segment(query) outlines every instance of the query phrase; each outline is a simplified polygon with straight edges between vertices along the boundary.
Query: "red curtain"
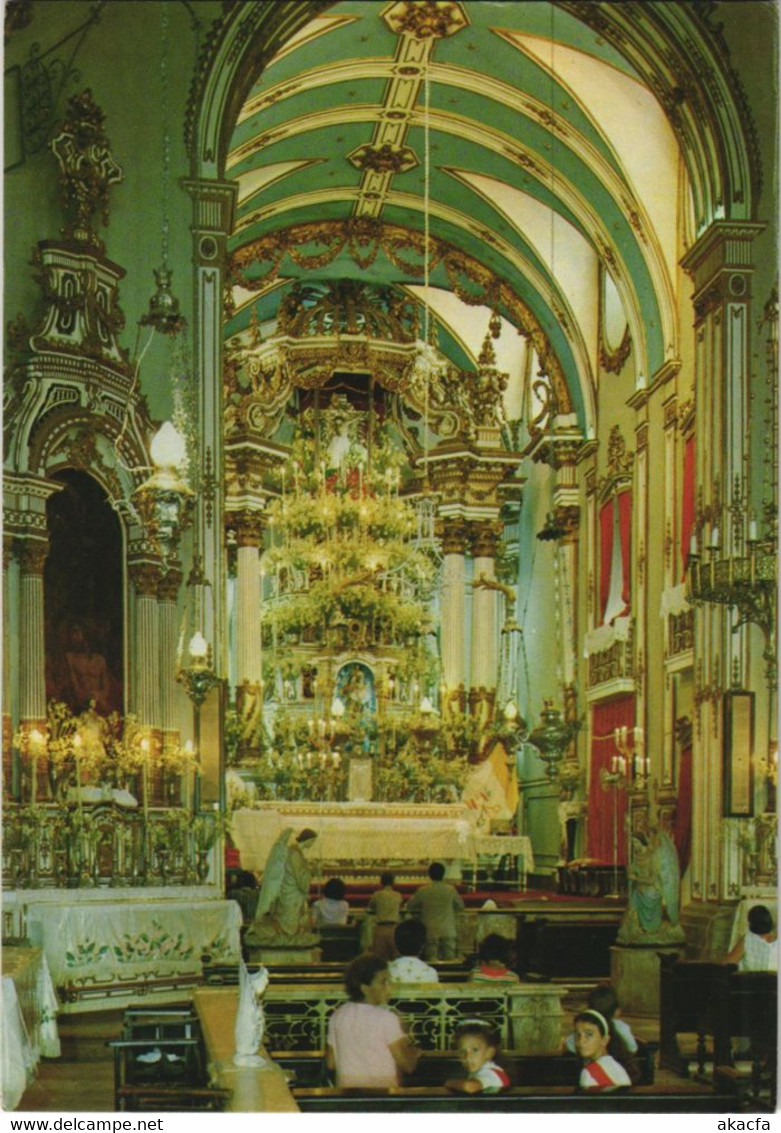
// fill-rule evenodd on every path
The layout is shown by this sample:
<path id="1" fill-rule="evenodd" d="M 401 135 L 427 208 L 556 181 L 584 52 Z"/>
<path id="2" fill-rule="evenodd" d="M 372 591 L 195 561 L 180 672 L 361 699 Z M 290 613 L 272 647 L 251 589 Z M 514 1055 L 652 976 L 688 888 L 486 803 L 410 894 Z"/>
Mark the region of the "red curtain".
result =
<path id="1" fill-rule="evenodd" d="M 681 751 L 678 778 L 678 791 L 673 838 L 679 858 L 680 871 L 682 876 L 690 860 L 691 844 L 692 796 L 692 747 L 688 746 Z"/>
<path id="2" fill-rule="evenodd" d="M 610 585 L 613 532 L 613 502 L 612 498 L 601 507 L 599 519 L 600 530 L 600 623 L 604 622 L 604 614 L 606 609 Z"/>
<path id="3" fill-rule="evenodd" d="M 632 500 L 631 491 L 627 491 L 616 497 L 619 511 L 619 521 L 623 574 L 622 598 L 624 602 L 625 612 L 629 612 L 631 595 L 631 573 L 630 569 L 631 559 Z"/>
<path id="4" fill-rule="evenodd" d="M 686 441 L 684 452 L 682 505 L 681 512 L 681 548 L 682 580 L 685 573 L 690 549 L 690 541 L 694 526 L 695 468 L 695 439 L 693 436 Z"/>
<path id="5" fill-rule="evenodd" d="M 620 727 L 633 728 L 635 719 L 634 698 L 630 695 L 611 701 L 594 705 L 592 712 L 592 739 L 588 802 L 588 825 L 587 856 L 607 864 L 613 864 L 614 803 L 618 846 L 617 860 L 619 864 L 626 864 L 627 855 L 626 808 L 626 789 L 602 788 L 600 774 L 603 768 L 611 769 L 613 757 L 619 753 L 614 740 L 614 729 Z"/>

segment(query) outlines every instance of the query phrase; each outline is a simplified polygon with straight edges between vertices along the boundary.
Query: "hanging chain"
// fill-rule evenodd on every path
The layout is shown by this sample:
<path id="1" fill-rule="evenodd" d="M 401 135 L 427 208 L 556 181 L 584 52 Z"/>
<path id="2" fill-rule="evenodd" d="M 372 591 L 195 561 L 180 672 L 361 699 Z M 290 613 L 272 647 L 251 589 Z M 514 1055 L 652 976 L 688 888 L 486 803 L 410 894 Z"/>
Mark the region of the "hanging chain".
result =
<path id="1" fill-rule="evenodd" d="M 161 82 L 161 111 L 163 127 L 162 142 L 162 183 L 161 187 L 162 203 L 162 268 L 167 270 L 169 247 L 169 211 L 170 153 L 169 90 L 168 75 L 168 50 L 169 16 L 167 0 L 163 0 L 161 7 L 161 62 L 160 66 Z"/>

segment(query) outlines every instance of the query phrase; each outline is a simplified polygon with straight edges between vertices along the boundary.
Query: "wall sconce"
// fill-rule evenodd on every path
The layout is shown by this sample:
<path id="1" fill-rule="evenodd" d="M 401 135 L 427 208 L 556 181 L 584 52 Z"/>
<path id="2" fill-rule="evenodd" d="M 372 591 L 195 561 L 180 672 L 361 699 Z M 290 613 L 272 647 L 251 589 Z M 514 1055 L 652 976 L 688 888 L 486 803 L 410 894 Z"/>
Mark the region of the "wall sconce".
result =
<path id="1" fill-rule="evenodd" d="M 195 773 L 195 786 L 193 794 L 193 809 L 196 814 L 200 808 L 201 740 L 201 708 L 210 691 L 220 683 L 220 679 L 210 666 L 209 647 L 202 633 L 198 629 L 189 642 L 190 665 L 179 669 L 176 675 L 177 682 L 182 684 L 193 705 L 193 744 L 197 765 Z"/>

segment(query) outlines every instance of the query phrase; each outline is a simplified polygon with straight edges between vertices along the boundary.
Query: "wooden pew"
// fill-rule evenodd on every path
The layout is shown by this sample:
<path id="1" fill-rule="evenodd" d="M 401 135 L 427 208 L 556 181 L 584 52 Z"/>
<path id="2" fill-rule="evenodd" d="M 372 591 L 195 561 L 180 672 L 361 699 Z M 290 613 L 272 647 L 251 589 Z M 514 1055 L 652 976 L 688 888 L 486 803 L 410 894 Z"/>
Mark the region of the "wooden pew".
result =
<path id="1" fill-rule="evenodd" d="M 711 1035 L 713 1063 L 718 1066 L 732 1066 L 732 1038 L 745 1035 L 765 1036 L 765 1044 L 775 1048 L 777 997 L 777 977 L 774 972 L 738 973 L 735 965 L 679 960 L 676 955 L 660 955 L 660 1064 L 686 1076 L 689 1072 L 689 1058 L 683 1055 L 678 1044 L 678 1033 L 694 1033 L 697 1037 L 696 1055 L 699 1075 L 704 1074 L 707 1051 L 706 1036 Z"/>
<path id="2" fill-rule="evenodd" d="M 546 979 L 560 978 L 607 979 L 611 973 L 610 950 L 617 936 L 619 921 L 614 915 L 600 920 L 594 918 L 530 917 L 519 914 L 517 920 L 516 953 L 518 970 L 522 976 L 533 973 Z"/>
<path id="3" fill-rule="evenodd" d="M 343 983 L 347 963 L 343 962 L 326 962 L 321 961 L 305 964 L 266 964 L 272 984 L 285 983 L 299 984 L 322 983 Z M 203 964 L 203 981 L 208 986 L 238 986 L 239 969 L 237 964 Z M 467 982 L 473 965 L 457 961 L 437 961 L 431 965 L 437 969 L 440 983 Z M 259 965 L 251 963 L 247 965 L 250 972 L 258 971 Z"/>
<path id="4" fill-rule="evenodd" d="M 383 1091 L 325 1088 L 293 1088 L 292 1094 L 301 1112 L 314 1112 L 339 1114 L 355 1112 L 425 1113 L 430 1112 L 474 1112 L 589 1113 L 733 1113 L 734 1096 L 689 1081 L 685 1086 L 637 1087 L 626 1092 L 619 1091 L 592 1095 L 576 1093 L 571 1086 L 551 1086 L 544 1089 L 536 1086 L 514 1087 L 499 1094 L 483 1095 L 464 1095 L 451 1092 L 442 1087 L 401 1087 Z"/>

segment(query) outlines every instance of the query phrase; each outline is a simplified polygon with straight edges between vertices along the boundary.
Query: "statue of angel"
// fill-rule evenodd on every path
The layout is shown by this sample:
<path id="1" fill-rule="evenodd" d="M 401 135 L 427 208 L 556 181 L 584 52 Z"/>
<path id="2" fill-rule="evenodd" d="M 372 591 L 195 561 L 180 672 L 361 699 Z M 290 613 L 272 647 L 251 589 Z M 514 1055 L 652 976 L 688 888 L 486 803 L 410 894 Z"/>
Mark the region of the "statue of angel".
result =
<path id="1" fill-rule="evenodd" d="M 308 899 L 311 872 L 303 851 L 312 844 L 317 835 L 312 829 L 301 830 L 294 842 L 289 842 L 294 829 L 288 826 L 278 836 L 269 854 L 264 871 L 254 920 L 247 933 L 246 942 L 248 947 L 264 945 L 285 944 L 303 945 L 317 942 L 317 936 L 312 930 Z"/>
<path id="2" fill-rule="evenodd" d="M 233 1061 L 237 1065 L 260 1067 L 268 1061 L 257 1053 L 265 1032 L 265 1019 L 262 998 L 269 983 L 269 972 L 262 964 L 257 972 L 251 974 L 242 959 L 239 968 L 239 1002 L 234 1031 L 236 1048 Z"/>
<path id="3" fill-rule="evenodd" d="M 679 900 L 680 878 L 677 852 L 674 843 L 665 831 L 657 831 L 647 835 L 641 832 L 634 835 L 632 840 L 633 856 L 628 870 L 629 888 L 629 899 L 627 911 L 621 924 L 617 938 L 618 944 L 668 944 L 684 942 L 685 937 L 679 922 Z"/>

